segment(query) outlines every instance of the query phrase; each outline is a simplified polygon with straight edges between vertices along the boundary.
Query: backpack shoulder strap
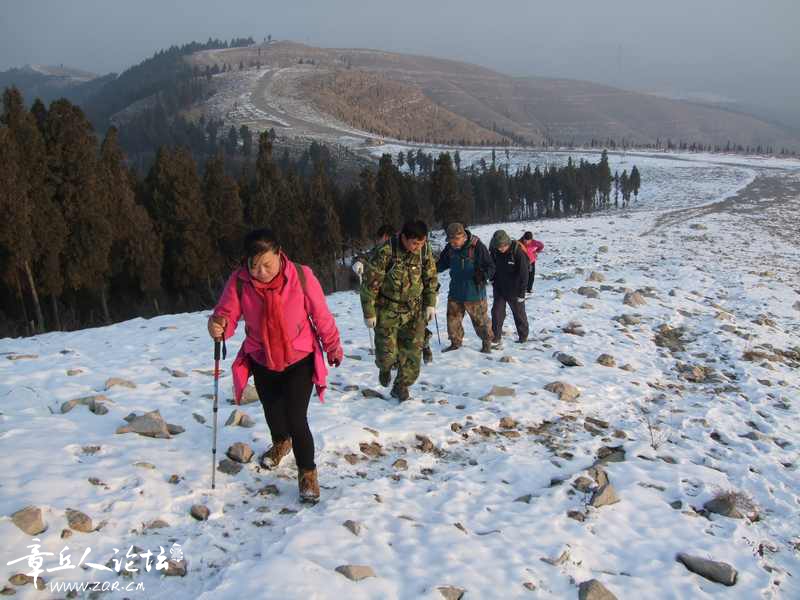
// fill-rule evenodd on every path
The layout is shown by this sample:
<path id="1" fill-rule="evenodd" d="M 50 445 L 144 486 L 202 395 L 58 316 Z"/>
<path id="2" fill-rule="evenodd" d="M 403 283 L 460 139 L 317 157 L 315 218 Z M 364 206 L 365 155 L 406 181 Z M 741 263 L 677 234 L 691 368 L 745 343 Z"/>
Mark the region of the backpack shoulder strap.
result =
<path id="1" fill-rule="evenodd" d="M 300 282 L 303 292 L 304 296 L 308 295 L 307 294 L 306 281 L 306 277 L 302 263 L 293 262 L 297 272 L 298 278 Z"/>

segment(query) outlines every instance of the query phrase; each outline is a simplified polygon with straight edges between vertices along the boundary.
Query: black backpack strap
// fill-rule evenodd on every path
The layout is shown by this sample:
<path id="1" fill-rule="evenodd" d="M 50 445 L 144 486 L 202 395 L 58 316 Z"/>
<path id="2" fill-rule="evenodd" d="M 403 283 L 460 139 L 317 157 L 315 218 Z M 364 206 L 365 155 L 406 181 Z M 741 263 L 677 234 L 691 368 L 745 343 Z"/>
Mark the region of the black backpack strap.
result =
<path id="1" fill-rule="evenodd" d="M 303 267 L 300 263 L 294 262 L 294 265 L 296 269 L 297 273 L 303 292 L 304 296 L 307 296 L 306 280 L 306 276 Z"/>

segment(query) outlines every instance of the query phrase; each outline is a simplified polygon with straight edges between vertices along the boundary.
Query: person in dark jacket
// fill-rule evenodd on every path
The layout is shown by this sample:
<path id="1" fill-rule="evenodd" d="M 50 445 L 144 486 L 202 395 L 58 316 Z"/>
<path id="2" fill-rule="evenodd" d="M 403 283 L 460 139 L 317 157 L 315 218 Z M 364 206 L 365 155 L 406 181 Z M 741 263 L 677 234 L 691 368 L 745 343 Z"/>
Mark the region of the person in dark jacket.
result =
<path id="1" fill-rule="evenodd" d="M 460 223 L 451 223 L 447 229 L 448 244 L 442 252 L 437 262 L 437 272 L 450 271 L 450 281 L 447 306 L 447 328 L 450 345 L 443 352 L 455 350 L 462 346 L 464 331 L 462 323 L 465 313 L 469 314 L 473 327 L 482 341 L 481 352 L 490 353 L 492 336 L 485 285 L 494 275 L 495 267 L 490 253 L 480 239 L 469 231 Z"/>
<path id="2" fill-rule="evenodd" d="M 492 325 L 495 345 L 500 345 L 502 338 L 502 329 L 506 314 L 506 306 L 508 303 L 512 313 L 519 338 L 518 343 L 526 343 L 529 332 L 529 326 L 525 306 L 525 298 L 527 287 L 530 264 L 526 251 L 518 242 L 512 240 L 505 231 L 499 230 L 494 233 L 490 244 L 491 252 L 495 265 L 495 275 L 493 281 L 493 289 L 494 299 L 492 309 Z"/>

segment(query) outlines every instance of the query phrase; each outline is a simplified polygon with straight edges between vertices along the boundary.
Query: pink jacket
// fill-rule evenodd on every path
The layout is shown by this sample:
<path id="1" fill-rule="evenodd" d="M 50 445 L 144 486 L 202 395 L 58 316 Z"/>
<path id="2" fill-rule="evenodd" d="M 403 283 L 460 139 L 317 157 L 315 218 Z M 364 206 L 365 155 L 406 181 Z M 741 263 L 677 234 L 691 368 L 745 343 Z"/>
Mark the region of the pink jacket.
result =
<path id="1" fill-rule="evenodd" d="M 322 352 L 328 353 L 340 347 L 340 336 L 334 319 L 328 307 L 320 284 L 310 268 L 303 266 L 306 282 L 306 292 L 304 293 L 295 265 L 282 253 L 285 265 L 284 272 L 287 281 L 281 293 L 285 329 L 291 340 L 293 348 L 303 355 L 314 352 L 314 374 L 313 379 L 319 398 L 323 402 L 328 370 Z M 261 328 L 263 300 L 250 282 L 250 275 L 247 268 L 241 267 L 232 273 L 226 284 L 221 297 L 214 309 L 213 316 L 222 316 L 228 321 L 223 338 L 228 339 L 235 333 L 238 320 L 244 317 L 246 337 L 232 365 L 232 370 L 235 398 L 238 405 L 250 375 L 248 355 L 261 351 L 269 352 L 269 348 L 263 348 Z M 241 299 L 237 292 L 236 279 L 241 279 Z"/>
<path id="2" fill-rule="evenodd" d="M 538 253 L 544 249 L 544 244 L 537 240 L 534 239 L 530 240 L 520 240 L 520 242 L 523 246 L 528 256 L 531 263 L 535 263 L 537 258 Z"/>

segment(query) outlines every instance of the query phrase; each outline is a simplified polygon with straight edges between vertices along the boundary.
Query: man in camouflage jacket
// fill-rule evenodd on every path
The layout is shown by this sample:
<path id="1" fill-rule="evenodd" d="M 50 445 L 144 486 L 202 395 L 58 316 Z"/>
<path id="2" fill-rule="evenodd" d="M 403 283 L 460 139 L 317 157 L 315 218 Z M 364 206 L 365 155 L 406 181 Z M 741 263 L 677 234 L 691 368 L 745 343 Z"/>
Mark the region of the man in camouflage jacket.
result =
<path id="1" fill-rule="evenodd" d="M 427 240 L 428 231 L 424 221 L 411 221 L 406 223 L 400 233 L 376 248 L 366 263 L 361 291 L 362 308 L 366 326 L 375 329 L 376 363 L 379 369 L 379 378 L 381 385 L 388 387 L 391 380 L 391 369 L 397 364 L 398 371 L 391 394 L 401 401 L 409 399 L 408 387 L 416 381 L 420 371 L 421 353 L 424 342 L 426 323 L 434 317 L 438 285 L 436 264 Z"/>

